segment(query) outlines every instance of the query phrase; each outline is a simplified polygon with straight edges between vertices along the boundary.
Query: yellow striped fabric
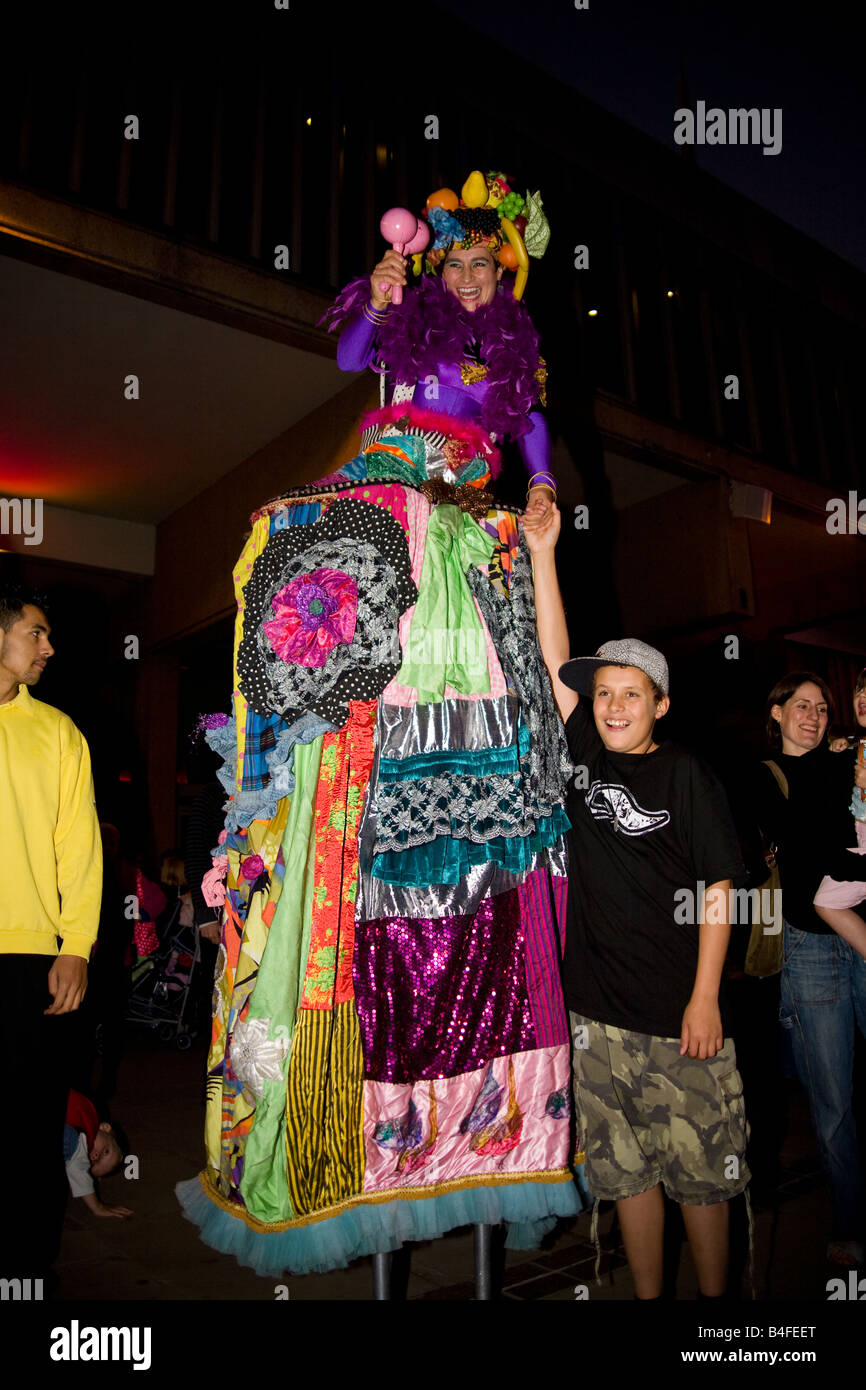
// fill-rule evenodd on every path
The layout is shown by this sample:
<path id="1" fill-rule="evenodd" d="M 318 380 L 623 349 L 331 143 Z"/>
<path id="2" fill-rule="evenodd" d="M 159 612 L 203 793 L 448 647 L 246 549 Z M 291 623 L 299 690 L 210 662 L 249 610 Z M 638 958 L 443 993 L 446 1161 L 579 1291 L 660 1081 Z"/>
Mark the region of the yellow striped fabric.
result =
<path id="1" fill-rule="evenodd" d="M 301 1216 L 335 1204 L 362 1192 L 364 1167 L 362 1061 L 359 1031 L 354 1001 L 348 1001 L 331 1010 L 301 1008 L 297 1015 L 287 1082 L 287 1110 L 286 1141 L 289 1190 L 294 1211 Z"/>

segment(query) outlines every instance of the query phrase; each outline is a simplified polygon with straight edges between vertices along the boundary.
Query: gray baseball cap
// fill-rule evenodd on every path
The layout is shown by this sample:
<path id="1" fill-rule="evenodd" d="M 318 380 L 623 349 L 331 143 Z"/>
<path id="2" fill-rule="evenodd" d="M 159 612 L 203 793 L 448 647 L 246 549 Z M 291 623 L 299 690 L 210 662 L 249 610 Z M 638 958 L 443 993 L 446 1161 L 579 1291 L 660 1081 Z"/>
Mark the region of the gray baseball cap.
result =
<path id="1" fill-rule="evenodd" d="M 594 656 L 572 659 L 558 670 L 559 679 L 567 686 L 585 696 L 591 696 L 594 672 L 601 667 L 610 665 L 634 667 L 644 672 L 665 695 L 669 695 L 669 674 L 666 658 L 657 650 L 636 638 L 624 638 L 607 642 L 600 647 Z"/>

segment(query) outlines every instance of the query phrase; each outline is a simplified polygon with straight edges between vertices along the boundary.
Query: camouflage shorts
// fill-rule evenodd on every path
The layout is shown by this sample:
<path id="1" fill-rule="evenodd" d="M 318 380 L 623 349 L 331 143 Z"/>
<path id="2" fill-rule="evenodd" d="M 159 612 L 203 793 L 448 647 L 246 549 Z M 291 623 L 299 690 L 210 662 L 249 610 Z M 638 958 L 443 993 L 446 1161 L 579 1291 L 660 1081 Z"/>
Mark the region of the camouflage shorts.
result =
<path id="1" fill-rule="evenodd" d="M 679 1055 L 680 1039 L 655 1037 L 596 1023 L 572 1012 L 570 1016 L 574 1043 L 574 1090 L 579 1140 L 586 1153 L 586 1177 L 596 1199 L 614 1200 L 638 1194 L 662 1182 L 669 1197 L 682 1204 L 704 1205 L 730 1199 L 745 1189 L 750 1176 L 744 1155 L 748 1133 L 742 1090 L 733 1041 L 729 1038 L 713 1059 L 701 1060 Z"/>

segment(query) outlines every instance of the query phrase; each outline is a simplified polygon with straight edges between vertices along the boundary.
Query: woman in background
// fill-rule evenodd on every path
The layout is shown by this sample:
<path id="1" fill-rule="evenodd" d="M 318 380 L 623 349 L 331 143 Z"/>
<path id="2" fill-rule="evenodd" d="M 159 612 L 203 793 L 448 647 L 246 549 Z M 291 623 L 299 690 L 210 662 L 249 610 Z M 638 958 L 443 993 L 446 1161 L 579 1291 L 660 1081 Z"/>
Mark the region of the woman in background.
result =
<path id="1" fill-rule="evenodd" d="M 864 1231 L 863 1187 L 852 1100 L 855 1026 L 866 1036 L 866 962 L 816 914 L 813 903 L 817 889 L 850 838 L 850 760 L 830 752 L 825 739 L 831 703 L 830 691 L 821 677 L 810 672 L 792 672 L 777 683 L 767 699 L 767 730 L 785 786 L 780 786 L 768 766 L 762 766 L 756 784 L 759 823 L 766 838 L 776 844 L 786 926 L 781 987 L 781 1024 L 790 1035 L 797 1074 L 807 1094 L 822 1167 L 830 1190 L 833 1224 L 827 1255 L 830 1262 L 850 1268 L 862 1262 Z"/>

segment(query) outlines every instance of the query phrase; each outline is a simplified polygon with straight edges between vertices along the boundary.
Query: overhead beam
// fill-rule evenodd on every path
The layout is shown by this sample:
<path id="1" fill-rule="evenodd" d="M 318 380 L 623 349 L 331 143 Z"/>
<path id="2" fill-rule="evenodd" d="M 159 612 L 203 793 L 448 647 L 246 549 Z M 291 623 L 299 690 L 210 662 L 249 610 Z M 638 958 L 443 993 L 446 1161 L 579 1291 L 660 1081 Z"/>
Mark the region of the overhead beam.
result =
<path id="1" fill-rule="evenodd" d="M 332 300 L 331 292 L 313 290 L 289 278 L 284 280 L 210 251 L 187 245 L 115 218 L 0 180 L 0 253 L 15 257 L 304 350 L 333 358 L 335 351 L 334 339 L 316 323 Z"/>

